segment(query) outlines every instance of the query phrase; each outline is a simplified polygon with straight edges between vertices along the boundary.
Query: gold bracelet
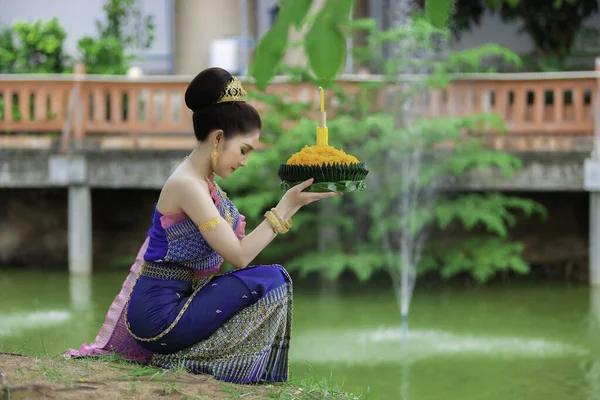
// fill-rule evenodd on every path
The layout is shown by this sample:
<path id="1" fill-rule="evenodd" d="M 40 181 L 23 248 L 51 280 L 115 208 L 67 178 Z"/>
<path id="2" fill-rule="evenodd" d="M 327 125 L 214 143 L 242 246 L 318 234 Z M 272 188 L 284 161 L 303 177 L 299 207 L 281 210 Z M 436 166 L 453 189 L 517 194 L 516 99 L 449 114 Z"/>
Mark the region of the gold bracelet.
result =
<path id="1" fill-rule="evenodd" d="M 277 218 L 281 223 L 284 226 L 289 230 L 292 227 L 293 223 L 291 217 L 289 220 L 285 221 L 282 217 L 278 210 L 276 208 L 272 208 L 271 210 L 275 215 Z"/>
<path id="2" fill-rule="evenodd" d="M 273 215 L 272 212 L 269 211 L 265 213 L 264 216 L 268 222 L 269 222 L 274 233 L 278 234 L 278 231 L 279 223 Z"/>
<path id="3" fill-rule="evenodd" d="M 272 211 L 267 211 L 264 215 L 267 220 L 270 224 L 275 234 L 284 234 L 286 233 L 290 230 L 280 222 L 276 216 Z"/>
<path id="4" fill-rule="evenodd" d="M 220 223 L 221 219 L 221 217 L 217 217 L 215 218 L 210 220 L 204 223 L 199 226 L 199 230 L 203 232 L 210 231 L 211 231 L 217 228 L 217 227 Z"/>
<path id="5" fill-rule="evenodd" d="M 265 216 L 268 221 L 271 225 L 273 229 L 276 234 L 283 234 L 287 233 L 288 229 L 281 223 L 272 211 L 266 211 Z"/>

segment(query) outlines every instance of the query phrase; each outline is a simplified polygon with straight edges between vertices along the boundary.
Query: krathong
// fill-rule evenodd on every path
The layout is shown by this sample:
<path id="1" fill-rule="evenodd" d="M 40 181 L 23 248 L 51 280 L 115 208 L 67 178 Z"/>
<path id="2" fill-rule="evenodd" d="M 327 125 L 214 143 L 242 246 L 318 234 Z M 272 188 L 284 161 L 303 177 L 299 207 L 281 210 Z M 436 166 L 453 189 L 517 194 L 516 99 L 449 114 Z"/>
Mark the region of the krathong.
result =
<path id="1" fill-rule="evenodd" d="M 324 109 L 324 90 L 320 86 L 320 104 L 319 121 L 316 131 L 316 145 L 304 146 L 300 151 L 295 153 L 287 160 L 286 164 L 280 164 L 278 175 L 282 181 L 281 187 L 284 191 L 310 178 L 314 178 L 313 184 L 306 190 L 314 192 L 344 192 L 363 191 L 366 187 L 365 179 L 368 173 L 366 165 L 353 155 L 347 154 L 344 150 L 336 148 L 328 144 L 328 129 L 326 125 L 326 113 Z"/>

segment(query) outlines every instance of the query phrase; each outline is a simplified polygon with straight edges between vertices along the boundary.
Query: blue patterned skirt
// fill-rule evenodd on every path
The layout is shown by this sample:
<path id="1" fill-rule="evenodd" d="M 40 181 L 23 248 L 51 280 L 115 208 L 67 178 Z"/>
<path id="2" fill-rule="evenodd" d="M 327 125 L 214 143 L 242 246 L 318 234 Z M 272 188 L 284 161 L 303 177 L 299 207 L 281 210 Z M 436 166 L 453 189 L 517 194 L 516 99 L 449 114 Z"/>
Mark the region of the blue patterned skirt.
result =
<path id="1" fill-rule="evenodd" d="M 154 353 L 151 360 L 152 365 L 165 368 L 185 367 L 189 372 L 210 374 L 220 380 L 237 383 L 286 382 L 288 377 L 288 355 L 292 317 L 292 281 L 285 269 L 278 265 L 256 266 L 198 280 L 194 276 L 191 269 L 145 262 L 142 268 L 126 309 L 128 330 L 140 345 Z"/>

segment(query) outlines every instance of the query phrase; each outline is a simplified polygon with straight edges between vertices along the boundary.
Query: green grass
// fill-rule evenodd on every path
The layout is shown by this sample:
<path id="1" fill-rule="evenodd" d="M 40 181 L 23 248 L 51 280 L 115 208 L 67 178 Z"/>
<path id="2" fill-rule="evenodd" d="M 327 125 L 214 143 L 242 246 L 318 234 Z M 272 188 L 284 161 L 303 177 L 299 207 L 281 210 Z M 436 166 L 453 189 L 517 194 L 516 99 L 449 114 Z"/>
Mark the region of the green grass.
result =
<path id="1" fill-rule="evenodd" d="M 257 395 L 268 396 L 263 398 L 267 400 L 313 400 L 317 399 L 326 400 L 367 400 L 369 396 L 368 392 L 364 397 L 358 394 L 346 393 L 342 391 L 341 385 L 334 384 L 332 380 L 322 379 L 314 377 L 297 380 L 292 380 L 284 384 L 272 384 L 261 387 L 260 392 L 251 388 L 243 386 L 221 383 L 223 391 L 229 394 L 232 399 L 244 399 L 252 395 Z"/>
<path id="2" fill-rule="evenodd" d="M 23 366 L 12 370 L 8 377 L 12 387 L 0 387 L 0 393 L 28 386 L 30 382 L 43 378 L 42 386 L 58 386 L 75 389 L 95 385 L 101 388 L 106 385 L 114 386 L 118 384 L 123 395 L 147 395 L 151 393 L 166 396 L 173 396 L 188 399 L 206 400 L 210 397 L 190 395 L 194 385 L 203 384 L 210 386 L 224 395 L 220 399 L 256 400 L 260 399 L 277 400 L 369 400 L 369 391 L 363 395 L 342 392 L 342 384 L 335 383 L 332 376 L 326 379 L 314 375 L 307 378 L 293 379 L 286 383 L 250 385 L 239 385 L 217 381 L 206 375 L 204 380 L 197 375 L 190 374 L 182 367 L 167 370 L 159 368 L 132 363 L 115 354 L 95 357 L 67 360 L 59 354 L 48 354 L 42 340 L 42 352 L 23 359 Z M 0 353 L 9 354 L 20 354 L 23 347 L 11 351 L 0 344 Z"/>

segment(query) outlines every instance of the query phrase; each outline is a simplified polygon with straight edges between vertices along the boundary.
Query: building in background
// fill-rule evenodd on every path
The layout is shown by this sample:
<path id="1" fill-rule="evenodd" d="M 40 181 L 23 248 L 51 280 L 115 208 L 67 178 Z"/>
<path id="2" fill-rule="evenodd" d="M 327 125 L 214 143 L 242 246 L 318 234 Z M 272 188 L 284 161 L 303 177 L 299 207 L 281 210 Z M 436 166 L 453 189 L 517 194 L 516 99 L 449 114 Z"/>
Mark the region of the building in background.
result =
<path id="1" fill-rule="evenodd" d="M 20 19 L 32 22 L 38 19 L 48 20 L 56 16 L 60 23 L 67 31 L 67 37 L 65 43 L 66 51 L 73 56 L 77 55 L 76 49 L 77 41 L 84 36 L 92 36 L 96 35 L 95 21 L 103 16 L 102 6 L 107 0 L 0 0 L 0 26 L 10 25 L 17 20 Z M 152 46 L 141 54 L 145 60 L 142 68 L 148 73 L 155 73 L 164 74 L 174 71 L 173 64 L 173 6 L 174 0 L 136 0 L 143 11 L 141 12 L 154 15 L 155 31 L 155 38 Z"/>
<path id="2" fill-rule="evenodd" d="M 241 47 L 245 42 L 251 51 L 257 37 L 267 32 L 272 23 L 273 11 L 277 4 L 276 0 L 136 0 L 143 14 L 150 14 L 154 17 L 155 29 L 155 39 L 151 47 L 140 54 L 144 60 L 140 65 L 146 74 L 192 74 L 211 65 L 220 65 L 229 69 L 236 73 L 242 73 L 247 62 L 241 54 Z M 0 26 L 7 26 L 20 19 L 32 22 L 40 18 L 46 20 L 56 17 L 68 33 L 65 46 L 68 53 L 76 56 L 76 44 L 81 37 L 96 34 L 94 21 L 103 16 L 102 7 L 106 0 L 0 0 Z"/>
<path id="3" fill-rule="evenodd" d="M 153 15 L 155 24 L 155 40 L 149 49 L 140 53 L 144 60 L 140 65 L 146 74 L 180 74 L 191 75 L 208 66 L 221 66 L 237 74 L 242 74 L 252 59 L 254 46 L 257 42 L 272 26 L 278 6 L 278 0 L 137 0 L 143 13 Z M 80 37 L 95 34 L 94 20 L 102 16 L 102 6 L 105 0 L 0 0 L 0 25 L 8 25 L 19 19 L 33 21 L 39 18 L 46 20 L 56 16 L 68 32 L 66 47 L 69 54 L 76 55 L 76 42 Z M 481 24 L 454 44 L 455 48 L 462 49 L 492 42 L 500 44 L 520 53 L 528 53 L 533 45 L 528 35 L 518 33 L 518 23 L 504 23 L 497 17 L 488 15 L 483 18 Z M 387 0 L 357 0 L 354 14 L 354 18 L 373 17 L 382 23 Z M 303 58 L 301 52 L 286 55 L 291 63 L 301 62 Z M 596 14 L 593 21 L 588 21 L 589 25 L 600 26 L 600 15 Z M 314 8 L 318 8 L 324 0 L 314 0 Z M 298 38 L 298 34 L 291 36 Z"/>

